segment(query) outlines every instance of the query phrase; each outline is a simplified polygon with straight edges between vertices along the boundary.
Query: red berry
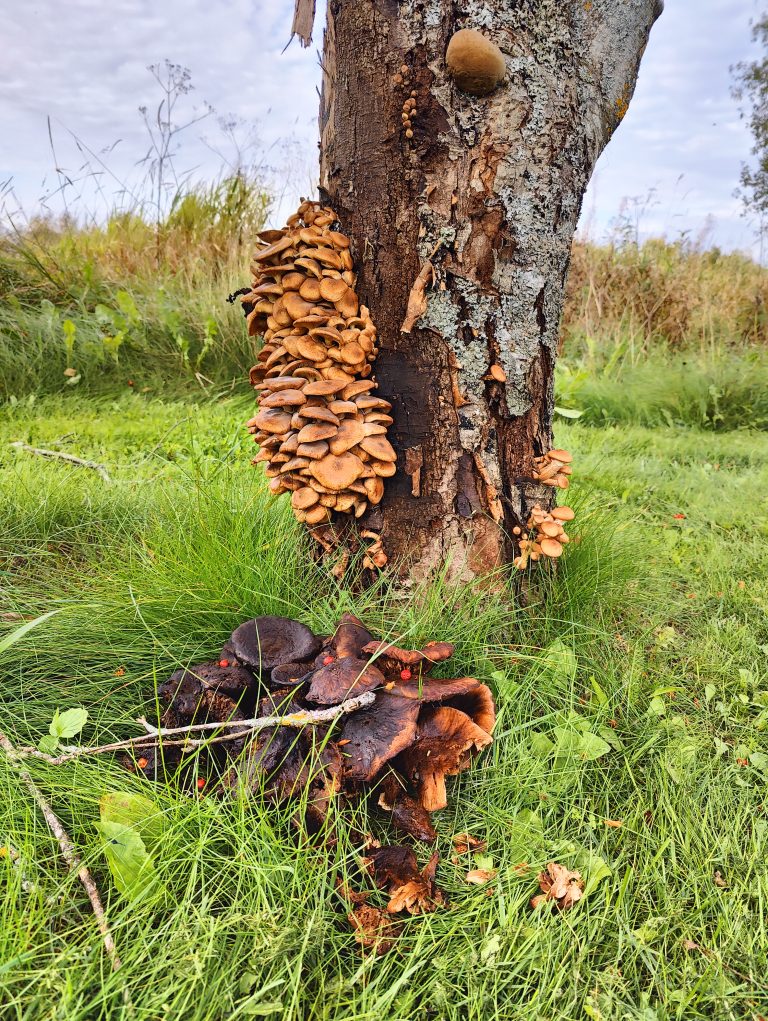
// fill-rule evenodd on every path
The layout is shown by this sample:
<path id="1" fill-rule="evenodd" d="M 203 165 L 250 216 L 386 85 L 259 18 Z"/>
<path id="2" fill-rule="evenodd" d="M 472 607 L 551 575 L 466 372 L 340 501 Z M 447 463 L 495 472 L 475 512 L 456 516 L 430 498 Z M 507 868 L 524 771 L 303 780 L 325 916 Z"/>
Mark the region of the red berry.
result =
<path id="1" fill-rule="evenodd" d="M 206 779 L 202 777 L 200 777 L 197 781 L 197 789 L 199 790 L 203 790 L 206 784 Z"/>
<path id="2" fill-rule="evenodd" d="M 225 659 L 221 659 L 218 665 L 223 668 L 228 667 L 229 665 L 229 660 Z"/>
<path id="3" fill-rule="evenodd" d="M 400 671 L 400 676 L 403 681 L 409 681 L 412 676 L 412 671 L 407 667 Z"/>
<path id="4" fill-rule="evenodd" d="M 331 664 L 334 660 L 332 656 L 328 655 L 323 659 L 323 665 L 327 665 Z"/>

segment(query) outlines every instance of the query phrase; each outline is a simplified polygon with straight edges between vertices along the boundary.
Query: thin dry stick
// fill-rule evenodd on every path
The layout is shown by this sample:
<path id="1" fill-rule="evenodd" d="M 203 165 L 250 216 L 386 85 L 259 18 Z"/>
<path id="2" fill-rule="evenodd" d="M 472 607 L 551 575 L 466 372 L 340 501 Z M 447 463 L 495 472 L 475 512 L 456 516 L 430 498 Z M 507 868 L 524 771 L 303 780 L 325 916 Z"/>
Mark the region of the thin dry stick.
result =
<path id="1" fill-rule="evenodd" d="M 20 441 L 16 441 L 9 444 L 13 447 L 18 448 L 39 456 L 47 458 L 62 460 L 77 466 L 88 468 L 95 471 L 102 477 L 104 481 L 109 483 L 112 481 L 104 466 L 96 462 L 80 458 L 74 455 L 63 452 L 37 448 Z"/>
<path id="2" fill-rule="evenodd" d="M 40 759 L 52 765 L 59 765 L 83 756 L 99 754 L 122 750 L 138 750 L 155 745 L 160 737 L 167 746 L 180 745 L 191 749 L 202 745 L 237 739 L 248 733 L 254 733 L 267 728 L 280 726 L 299 728 L 332 722 L 339 717 L 371 704 L 375 698 L 374 692 L 365 692 L 335 706 L 320 710 L 304 710 L 283 716 L 273 716 L 234 721 L 212 722 L 172 728 L 155 728 L 142 716 L 137 721 L 148 731 L 147 735 L 98 746 L 67 746 L 61 755 L 55 756 L 47 754 L 32 746 L 14 747 L 14 754 L 17 759 L 30 757 Z M 190 738 L 189 734 L 195 732 L 232 729 L 233 733 L 197 740 Z M 0 741 L 10 742 L 0 731 Z M 185 735 L 181 740 L 173 740 L 174 735 Z"/>
<path id="3" fill-rule="evenodd" d="M 103 940 L 103 944 L 115 971 L 122 966 L 106 917 L 102 901 L 97 887 L 87 867 L 83 865 L 67 832 L 29 773 L 20 763 L 21 754 L 4 734 L 0 733 L 0 745 L 3 749 L 11 766 L 15 769 L 39 807 L 51 831 L 58 841 L 62 855 L 71 871 L 76 871 L 79 879 L 86 891 Z"/>

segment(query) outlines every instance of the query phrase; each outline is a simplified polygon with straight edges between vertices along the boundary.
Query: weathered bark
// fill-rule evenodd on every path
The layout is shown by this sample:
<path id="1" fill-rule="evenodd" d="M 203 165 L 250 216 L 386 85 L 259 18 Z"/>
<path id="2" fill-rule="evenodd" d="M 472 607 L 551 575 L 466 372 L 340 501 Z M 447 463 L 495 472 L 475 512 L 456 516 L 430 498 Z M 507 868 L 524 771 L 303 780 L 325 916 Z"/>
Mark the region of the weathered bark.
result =
<path id="1" fill-rule="evenodd" d="M 390 437 L 398 453 L 398 472 L 387 483 L 383 505 L 368 514 L 367 527 L 382 528 L 385 550 L 399 563 L 402 577 L 423 578 L 450 561 L 453 577 L 469 580 L 513 556 L 512 527 L 524 524 L 533 503 L 547 504 L 553 492 L 531 479 L 533 458 L 551 448 L 554 362 L 570 250 L 584 192 L 597 159 L 627 109 L 650 28 L 662 8 L 659 0 L 442 0 L 329 0 L 321 107 L 321 194 L 335 209 L 353 242 L 362 300 L 368 304 L 379 331 L 380 353 L 375 366 L 380 394 L 392 402 L 395 422 Z M 504 52 L 508 74 L 500 87 L 482 99 L 458 92 L 447 74 L 444 56 L 450 36 L 460 28 L 478 28 Z M 436 271 L 425 312 L 410 333 L 400 333 L 411 287 L 430 255 Z M 402 103 L 414 92 L 417 106 L 410 140 L 402 127 Z M 499 382 L 488 375 L 491 365 L 501 366 L 507 381 Z"/>

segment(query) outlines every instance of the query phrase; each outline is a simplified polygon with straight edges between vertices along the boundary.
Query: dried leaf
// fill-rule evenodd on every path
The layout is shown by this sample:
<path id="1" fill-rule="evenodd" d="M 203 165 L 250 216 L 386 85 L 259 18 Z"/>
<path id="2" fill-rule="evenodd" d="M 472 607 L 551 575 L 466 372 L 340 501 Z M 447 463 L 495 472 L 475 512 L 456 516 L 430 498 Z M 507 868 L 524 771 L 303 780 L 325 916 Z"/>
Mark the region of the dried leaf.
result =
<path id="1" fill-rule="evenodd" d="M 495 877 L 497 873 L 497 869 L 476 869 L 468 872 L 465 877 L 467 883 L 478 885 L 484 885 Z"/>
<path id="2" fill-rule="evenodd" d="M 531 906 L 535 908 L 547 901 L 551 902 L 553 907 L 564 910 L 573 906 L 583 895 L 585 885 L 579 872 L 570 870 L 556 862 L 549 862 L 546 867 L 546 871 L 539 874 L 538 880 L 542 894 L 534 896 L 531 901 Z"/>
<path id="3" fill-rule="evenodd" d="M 474 837 L 468 833 L 458 833 L 452 839 L 454 849 L 457 854 L 464 854 L 470 851 L 484 851 L 487 847 L 487 842 Z"/>
<path id="4" fill-rule="evenodd" d="M 402 925 L 388 916 L 386 912 L 362 902 L 347 915 L 349 921 L 353 928 L 355 940 L 366 948 L 373 949 L 378 955 L 382 955 L 391 950 L 402 930 Z"/>
<path id="5" fill-rule="evenodd" d="M 724 878 L 719 870 L 716 870 L 714 873 L 713 880 L 715 885 L 720 888 L 728 888 L 729 884 Z"/>

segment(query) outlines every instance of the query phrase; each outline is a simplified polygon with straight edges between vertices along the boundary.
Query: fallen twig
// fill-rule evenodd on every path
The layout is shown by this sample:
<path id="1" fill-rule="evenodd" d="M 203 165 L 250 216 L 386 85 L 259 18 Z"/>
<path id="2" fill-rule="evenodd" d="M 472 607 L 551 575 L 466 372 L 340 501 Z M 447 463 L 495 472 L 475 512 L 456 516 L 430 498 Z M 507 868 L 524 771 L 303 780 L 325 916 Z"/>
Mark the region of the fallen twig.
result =
<path id="1" fill-rule="evenodd" d="M 112 481 L 104 466 L 96 462 L 80 458 L 74 455 L 59 451 L 55 451 L 34 447 L 21 441 L 14 441 L 10 445 L 36 455 L 48 458 L 62 460 L 75 465 L 91 469 L 95 471 L 101 476 L 104 481 L 109 483 Z"/>
<path id="2" fill-rule="evenodd" d="M 374 692 L 365 692 L 335 706 L 320 710 L 304 710 L 283 716 L 273 716 L 234 721 L 212 722 L 173 728 L 156 728 L 141 716 L 137 721 L 148 731 L 146 735 L 98 746 L 66 746 L 61 755 L 49 755 L 32 746 L 13 748 L 16 759 L 35 758 L 53 765 L 60 765 L 80 757 L 124 750 L 139 750 L 155 745 L 160 738 L 166 746 L 183 746 L 191 749 L 196 747 L 240 738 L 245 734 L 254 733 L 267 728 L 280 726 L 299 728 L 332 722 L 339 717 L 369 705 L 375 700 Z M 232 733 L 196 740 L 189 737 L 192 732 L 232 729 Z M 11 742 L 0 732 L 0 742 Z M 186 735 L 178 740 L 172 739 L 177 735 Z"/>
<path id="3" fill-rule="evenodd" d="M 82 863 L 68 834 L 49 803 L 28 772 L 19 762 L 23 756 L 6 736 L 0 732 L 0 745 L 3 749 L 10 765 L 14 768 L 39 807 L 51 831 L 58 841 L 62 855 L 71 871 L 75 871 L 87 894 L 102 937 L 103 943 L 115 971 L 122 966 L 106 916 L 98 888 L 88 868 Z M 130 1005 L 130 998 L 125 1001 Z M 123 997 L 127 996 L 126 989 Z"/>

